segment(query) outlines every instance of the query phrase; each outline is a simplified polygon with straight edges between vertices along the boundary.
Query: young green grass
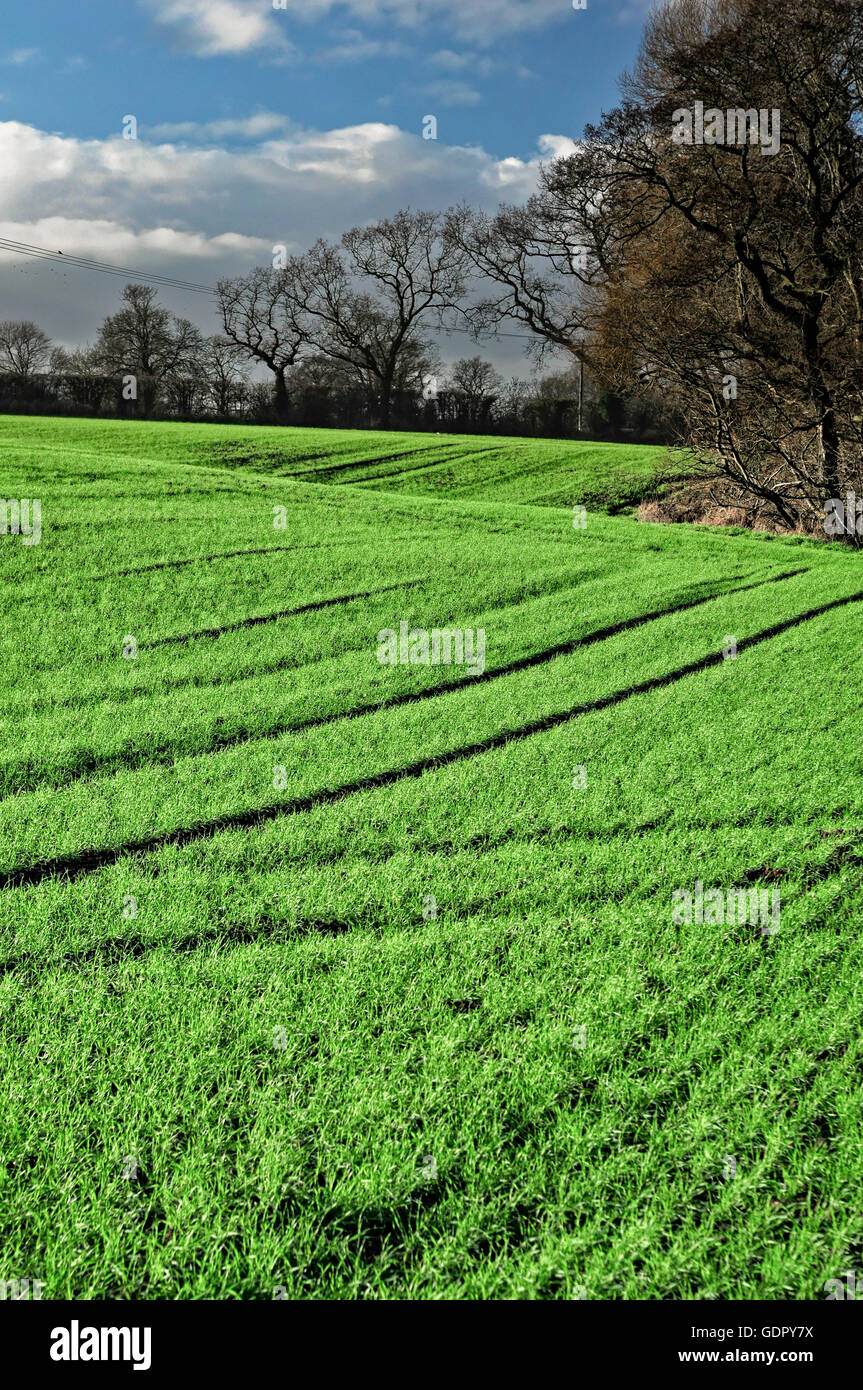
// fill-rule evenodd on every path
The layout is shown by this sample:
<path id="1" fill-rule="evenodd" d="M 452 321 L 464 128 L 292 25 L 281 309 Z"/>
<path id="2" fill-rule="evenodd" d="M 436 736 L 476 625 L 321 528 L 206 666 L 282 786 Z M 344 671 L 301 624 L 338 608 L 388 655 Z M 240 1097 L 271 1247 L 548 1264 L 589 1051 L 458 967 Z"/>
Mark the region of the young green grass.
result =
<path id="1" fill-rule="evenodd" d="M 5 1120 L 0 1168 L 0 1278 L 44 1278 L 50 1298 L 234 1298 L 805 1299 L 863 1258 L 861 1155 L 863 952 L 854 922 L 863 877 L 860 743 L 863 685 L 856 672 L 863 585 L 856 556 L 814 543 L 645 524 L 590 510 L 585 531 L 573 528 L 571 510 L 598 482 L 593 446 L 564 445 L 571 495 L 547 505 L 549 470 L 528 441 L 462 440 L 463 474 L 450 438 L 17 419 L 0 422 L 7 443 L 4 497 L 42 497 L 42 543 L 0 537 L 6 603 L 0 643 L 4 739 L 0 764 L 0 1015 Z M 378 633 L 400 625 L 485 629 L 485 669 L 379 663 Z M 751 923 L 674 923 L 672 894 L 695 885 L 780 891 L 782 924 L 774 935 Z M 355 471 L 356 462 L 415 448 L 429 464 L 388 478 Z M 467 495 L 493 453 L 523 491 Z M 456 486 L 428 496 L 436 456 Z"/>

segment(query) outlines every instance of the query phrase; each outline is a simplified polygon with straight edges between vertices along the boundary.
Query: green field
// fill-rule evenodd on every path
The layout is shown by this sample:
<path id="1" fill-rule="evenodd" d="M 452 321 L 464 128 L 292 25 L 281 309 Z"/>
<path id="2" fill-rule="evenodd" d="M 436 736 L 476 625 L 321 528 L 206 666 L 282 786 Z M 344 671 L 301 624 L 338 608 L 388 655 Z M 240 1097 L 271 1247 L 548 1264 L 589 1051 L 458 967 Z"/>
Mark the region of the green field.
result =
<path id="1" fill-rule="evenodd" d="M 3 586 L 0 844 L 0 999 L 3 1123 L 0 1171 L 0 1279 L 44 1279 L 46 1298 L 125 1299 L 806 1299 L 862 1260 L 863 960 L 857 894 L 863 888 L 862 579 L 859 556 L 815 542 L 637 522 L 630 511 L 668 464 L 661 450 L 555 441 L 4 417 L 0 422 L 3 498 L 41 498 L 42 542 L 0 535 Z M 379 632 L 402 624 L 486 632 L 485 668 L 378 662 Z M 695 885 L 781 891 L 781 927 L 673 922 L 671 895 Z M 576 503 L 588 506 L 587 529 L 572 526 Z"/>

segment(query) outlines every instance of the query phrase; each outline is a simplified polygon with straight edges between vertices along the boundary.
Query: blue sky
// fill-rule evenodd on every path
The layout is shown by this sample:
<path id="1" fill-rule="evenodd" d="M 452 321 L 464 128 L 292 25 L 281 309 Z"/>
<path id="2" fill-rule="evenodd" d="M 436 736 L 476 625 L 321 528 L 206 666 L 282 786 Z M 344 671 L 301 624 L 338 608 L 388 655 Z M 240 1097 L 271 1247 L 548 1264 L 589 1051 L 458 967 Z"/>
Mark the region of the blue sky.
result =
<path id="1" fill-rule="evenodd" d="M 568 0 L 282 0 L 172 0 L 43 0 L 7 11 L 0 40 L 0 236 L 209 283 L 267 260 L 276 241 L 298 250 L 319 235 L 335 238 L 344 227 L 411 205 L 444 207 L 463 198 L 489 207 L 528 196 L 539 167 L 617 100 L 617 76 L 634 56 L 648 0 L 589 0 L 582 11 Z M 60 342 L 92 339 L 101 316 L 113 307 L 118 286 L 108 278 L 0 256 L 0 317 L 34 317 Z M 180 294 L 170 306 L 213 330 L 204 305 Z M 129 114 L 137 119 L 138 140 L 122 140 L 122 121 Z M 430 114 L 437 119 L 437 141 L 422 141 L 422 122 Z"/>
<path id="2" fill-rule="evenodd" d="M 585 122 L 616 100 L 616 76 L 633 57 L 645 5 L 616 0 L 589 0 L 584 11 L 574 11 L 569 0 L 529 1 L 539 15 L 532 26 L 526 17 L 506 23 L 506 4 L 497 20 L 464 25 L 457 18 L 459 10 L 494 10 L 488 0 L 467 0 L 455 7 L 414 0 L 406 5 L 317 5 L 314 0 L 289 0 L 289 9 L 274 12 L 270 0 L 237 5 L 267 20 L 259 35 L 227 26 L 220 39 L 205 22 L 216 1 L 202 0 L 200 5 L 140 0 L 45 0 L 4 14 L 0 87 L 4 100 L 1 114 L 46 129 L 97 139 L 115 132 L 121 115 L 135 111 L 142 127 L 244 116 L 259 108 L 282 112 L 301 125 L 323 129 L 382 119 L 416 130 L 427 112 L 438 114 L 440 140 L 476 144 L 499 156 L 530 154 L 542 132 L 578 135 Z M 425 12 L 428 22 L 418 23 L 411 11 Z"/>

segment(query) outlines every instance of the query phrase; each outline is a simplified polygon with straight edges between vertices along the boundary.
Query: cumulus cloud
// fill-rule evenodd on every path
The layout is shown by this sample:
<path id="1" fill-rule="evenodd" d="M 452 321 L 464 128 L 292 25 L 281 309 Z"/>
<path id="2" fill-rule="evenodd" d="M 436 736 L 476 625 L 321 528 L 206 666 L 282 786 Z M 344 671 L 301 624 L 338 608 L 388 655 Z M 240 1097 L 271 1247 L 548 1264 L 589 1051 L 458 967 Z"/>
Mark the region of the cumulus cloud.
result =
<path id="1" fill-rule="evenodd" d="M 537 143 L 538 150 L 546 162 L 569 155 L 575 152 L 577 145 L 570 137 L 558 135 L 544 134 L 539 137 Z"/>
<path id="2" fill-rule="evenodd" d="M 278 27 L 270 0 L 263 3 L 259 0 L 145 0 L 158 23 L 174 31 L 179 41 L 202 57 L 244 54 L 267 46 L 276 53 L 290 47 L 286 34 Z"/>
<path id="3" fill-rule="evenodd" d="M 167 220 L 214 231 L 237 230 L 249 235 L 269 234 L 261 229 L 295 222 L 304 233 L 335 232 L 350 220 L 371 216 L 408 201 L 434 207 L 457 195 L 491 195 L 517 169 L 527 194 L 534 183 L 538 160 L 571 145 L 563 136 L 540 136 L 537 158 L 500 160 L 476 146 L 460 147 L 423 139 L 392 124 L 372 122 L 324 131 L 298 127 L 280 114 L 265 111 L 243 118 L 155 127 L 156 139 L 81 139 L 43 131 L 16 121 L 0 122 L 0 164 L 4 169 L 4 211 L 11 219 L 61 214 L 132 221 L 136 226 Z M 232 148 L 228 136 L 244 139 L 243 148 Z"/>
<path id="4" fill-rule="evenodd" d="M 300 128 L 278 113 L 264 111 L 243 118 L 160 128 L 135 141 L 121 139 L 87 140 L 46 132 L 20 122 L 0 121 L 0 166 L 4 171 L 4 203 L 0 237 L 206 284 L 269 260 L 276 243 L 302 250 L 321 235 L 335 240 L 344 229 L 409 206 L 442 209 L 463 200 L 493 209 L 501 201 L 522 201 L 535 187 L 539 162 L 572 147 L 562 136 L 543 135 L 532 158 L 498 158 L 478 147 L 454 147 L 379 121 L 327 131 Z M 0 283 L 5 317 L 35 318 L 56 340 L 68 343 L 92 339 L 103 316 L 114 307 L 122 280 L 62 266 L 62 261 L 30 261 L 0 250 Z M 216 327 L 212 306 L 202 296 L 164 291 L 165 302 L 212 332 Z"/>
<path id="5" fill-rule="evenodd" d="M 0 237 L 95 260 L 104 260 L 106 248 L 111 250 L 110 264 L 127 264 L 132 269 L 143 266 L 156 273 L 171 273 L 166 268 L 183 258 L 200 264 L 201 271 L 205 273 L 207 264 L 216 265 L 227 256 L 260 256 L 268 247 L 266 240 L 229 233 L 214 236 L 167 227 L 155 227 L 136 230 L 119 222 L 105 219 L 78 219 L 54 215 L 26 223 L 0 220 Z M 0 250 L 0 258 L 13 259 L 10 253 Z"/>

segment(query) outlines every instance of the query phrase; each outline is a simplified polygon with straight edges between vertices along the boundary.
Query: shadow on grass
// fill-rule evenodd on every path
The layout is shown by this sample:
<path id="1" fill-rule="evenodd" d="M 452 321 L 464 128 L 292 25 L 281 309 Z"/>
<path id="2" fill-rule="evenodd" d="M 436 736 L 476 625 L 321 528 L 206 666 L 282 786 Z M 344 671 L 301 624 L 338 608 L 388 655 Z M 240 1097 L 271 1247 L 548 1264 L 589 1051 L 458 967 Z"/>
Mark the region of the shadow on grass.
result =
<path id="1" fill-rule="evenodd" d="M 183 846 L 230 831 L 255 828 L 284 815 L 304 813 L 320 805 L 334 804 L 352 795 L 393 785 L 506 746 L 559 727 L 580 716 L 613 707 L 639 695 L 650 693 L 723 663 L 723 653 L 718 651 L 658 676 L 587 703 L 580 704 L 439 755 L 421 759 L 397 769 L 388 769 L 333 788 L 324 788 L 300 798 L 242 812 L 233 813 L 113 847 L 79 852 L 41 861 L 0 874 L 0 889 L 36 885 L 49 878 L 61 877 L 70 880 L 114 864 L 127 855 L 147 854 L 167 846 Z M 863 601 L 863 590 L 822 604 L 741 640 L 736 646 L 739 654 L 834 610 Z"/>

